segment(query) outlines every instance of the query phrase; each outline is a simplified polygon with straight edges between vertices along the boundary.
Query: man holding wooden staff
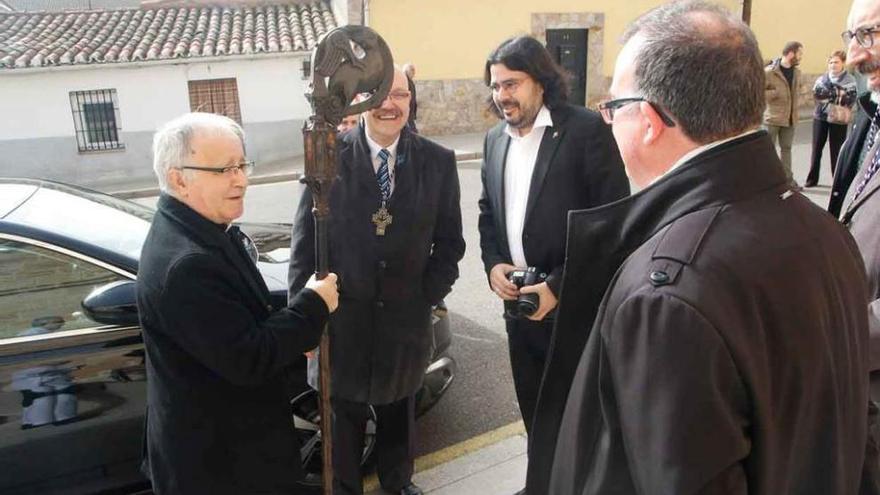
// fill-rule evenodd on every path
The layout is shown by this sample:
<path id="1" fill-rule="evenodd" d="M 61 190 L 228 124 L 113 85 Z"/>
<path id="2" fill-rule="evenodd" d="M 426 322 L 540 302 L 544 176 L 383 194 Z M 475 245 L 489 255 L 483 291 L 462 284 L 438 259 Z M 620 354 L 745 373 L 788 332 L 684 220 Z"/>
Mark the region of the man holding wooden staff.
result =
<path id="1" fill-rule="evenodd" d="M 432 352 L 431 308 L 451 291 L 465 247 L 461 224 L 459 184 L 453 152 L 405 129 L 411 96 L 404 73 L 395 68 L 392 88 L 380 106 L 364 114 L 364 125 L 339 137 L 337 148 L 337 177 L 329 195 L 329 263 L 333 272 L 339 275 L 340 307 L 330 320 L 330 333 L 333 425 L 333 494 L 363 494 L 360 466 L 366 421 L 372 404 L 377 414 L 376 448 L 378 477 L 383 488 L 393 493 L 412 495 L 423 493 L 412 481 L 414 454 L 414 399 Z M 315 240 L 312 192 L 304 192 L 294 220 L 289 280 L 290 294 L 296 294 L 315 269 Z"/>

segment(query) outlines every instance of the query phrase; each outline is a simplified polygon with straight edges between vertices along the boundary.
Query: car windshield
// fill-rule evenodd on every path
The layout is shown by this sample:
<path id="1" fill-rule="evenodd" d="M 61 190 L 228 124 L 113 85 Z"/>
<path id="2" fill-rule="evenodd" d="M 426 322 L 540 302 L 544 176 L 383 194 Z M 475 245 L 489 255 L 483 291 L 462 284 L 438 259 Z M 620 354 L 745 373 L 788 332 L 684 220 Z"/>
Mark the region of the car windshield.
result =
<path id="1" fill-rule="evenodd" d="M 87 243 L 133 258 L 138 259 L 154 213 L 151 209 L 131 202 L 95 192 L 69 189 L 62 186 L 47 184 L 40 188 L 23 204 L 6 216 L 7 220 L 63 235 Z"/>

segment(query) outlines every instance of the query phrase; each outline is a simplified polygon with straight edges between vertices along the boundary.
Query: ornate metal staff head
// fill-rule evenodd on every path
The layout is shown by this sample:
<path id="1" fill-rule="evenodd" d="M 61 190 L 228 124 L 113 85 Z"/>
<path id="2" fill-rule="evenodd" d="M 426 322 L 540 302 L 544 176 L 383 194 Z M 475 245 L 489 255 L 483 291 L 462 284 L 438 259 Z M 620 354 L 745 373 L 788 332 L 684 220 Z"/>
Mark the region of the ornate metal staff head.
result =
<path id="1" fill-rule="evenodd" d="M 306 96 L 313 108 L 313 114 L 304 125 L 303 132 L 305 155 L 305 173 L 302 181 L 308 185 L 313 197 L 316 226 L 320 226 L 329 213 L 329 190 L 336 173 L 336 126 L 344 116 L 361 112 L 380 106 L 386 97 L 393 83 L 394 68 L 391 53 L 386 43 L 376 32 L 365 26 L 349 25 L 332 30 L 319 42 L 312 55 L 312 79 Z M 351 103 L 355 96 L 360 94 L 370 94 L 367 98 L 355 104 Z M 327 259 L 317 245 L 319 265 Z M 319 274 L 324 271 L 323 267 L 318 267 Z"/>
<path id="2" fill-rule="evenodd" d="M 334 29 L 321 40 L 312 55 L 312 80 L 306 96 L 313 108 L 313 114 L 303 128 L 305 155 L 305 177 L 301 180 L 309 186 L 315 202 L 315 214 L 318 219 L 326 217 L 329 213 L 328 197 L 329 187 L 335 176 L 335 127 L 344 116 L 362 112 L 379 106 L 387 95 L 393 82 L 393 60 L 388 46 L 376 32 L 365 26 L 349 25 Z M 355 95 L 369 93 L 369 97 L 355 104 L 351 104 Z"/>
<path id="3" fill-rule="evenodd" d="M 379 106 L 387 95 L 393 82 L 393 62 L 390 50 L 384 40 L 374 31 L 367 26 L 349 25 L 331 30 L 319 43 L 313 53 L 311 62 L 312 76 L 310 91 L 306 95 L 312 106 L 315 118 L 336 126 L 344 116 L 362 112 Z M 371 94 L 368 98 L 352 106 L 352 101 L 358 94 Z"/>

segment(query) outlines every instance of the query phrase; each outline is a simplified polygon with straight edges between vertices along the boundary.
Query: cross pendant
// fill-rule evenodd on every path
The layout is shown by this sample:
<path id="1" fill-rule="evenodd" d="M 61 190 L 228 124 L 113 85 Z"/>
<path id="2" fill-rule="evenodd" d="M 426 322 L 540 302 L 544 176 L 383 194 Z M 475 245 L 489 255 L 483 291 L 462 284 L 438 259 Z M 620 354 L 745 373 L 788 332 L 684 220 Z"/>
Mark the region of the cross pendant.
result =
<path id="1" fill-rule="evenodd" d="M 386 227 L 392 223 L 393 218 L 392 216 L 383 204 L 372 216 L 372 221 L 376 226 L 376 236 L 384 236 L 385 234 Z"/>

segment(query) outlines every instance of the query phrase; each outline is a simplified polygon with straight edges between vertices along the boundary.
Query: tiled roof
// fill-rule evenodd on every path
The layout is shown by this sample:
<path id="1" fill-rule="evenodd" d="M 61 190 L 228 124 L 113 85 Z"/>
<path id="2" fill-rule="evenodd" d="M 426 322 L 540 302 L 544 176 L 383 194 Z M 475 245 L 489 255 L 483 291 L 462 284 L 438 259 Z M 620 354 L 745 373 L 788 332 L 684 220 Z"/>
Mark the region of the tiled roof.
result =
<path id="1" fill-rule="evenodd" d="M 129 7 L 135 8 L 140 6 L 142 0 L 0 0 L 0 3 L 5 4 L 10 7 L 13 12 L 21 12 L 53 11 L 116 8 L 114 9 Z"/>
<path id="2" fill-rule="evenodd" d="M 306 3 L 291 3 L 259 6 L 146 8 L 50 13 L 32 13 L 0 14 L 0 69 L 181 59 L 230 55 L 303 51 L 312 49 L 321 35 L 337 26 L 330 5 L 326 1 L 316 0 Z"/>

